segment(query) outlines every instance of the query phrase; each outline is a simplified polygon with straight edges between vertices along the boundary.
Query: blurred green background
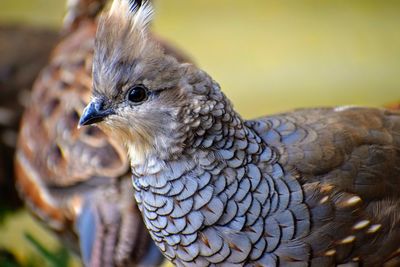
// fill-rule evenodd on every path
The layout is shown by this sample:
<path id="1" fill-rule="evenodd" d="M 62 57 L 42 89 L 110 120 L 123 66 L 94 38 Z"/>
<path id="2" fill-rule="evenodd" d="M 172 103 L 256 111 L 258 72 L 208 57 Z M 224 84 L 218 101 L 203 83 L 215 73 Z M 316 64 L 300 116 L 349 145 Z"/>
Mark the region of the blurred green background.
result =
<path id="1" fill-rule="evenodd" d="M 386 103 L 400 100 L 400 1 L 352 0 L 323 1 L 299 0 L 282 0 L 278 1 L 260 0 L 247 1 L 231 0 L 159 0 L 156 4 L 157 11 L 154 26 L 155 31 L 186 50 L 204 70 L 220 83 L 224 91 L 231 99 L 239 112 L 247 118 L 300 107 L 343 105 L 357 105 L 380 106 Z M 33 262 L 39 259 L 38 267 L 44 264 L 38 252 L 38 247 L 27 241 L 23 234 L 29 232 L 59 257 L 65 257 L 63 250 L 52 237 L 38 225 L 24 212 L 20 212 L 8 218 L 0 227 L 0 247 L 11 248 L 23 262 Z M 61 25 L 65 5 L 64 0 L 0 0 L 0 23 L 14 23 L 44 26 L 57 29 Z M 73 264 L 77 266 L 77 260 L 72 260 Z"/>

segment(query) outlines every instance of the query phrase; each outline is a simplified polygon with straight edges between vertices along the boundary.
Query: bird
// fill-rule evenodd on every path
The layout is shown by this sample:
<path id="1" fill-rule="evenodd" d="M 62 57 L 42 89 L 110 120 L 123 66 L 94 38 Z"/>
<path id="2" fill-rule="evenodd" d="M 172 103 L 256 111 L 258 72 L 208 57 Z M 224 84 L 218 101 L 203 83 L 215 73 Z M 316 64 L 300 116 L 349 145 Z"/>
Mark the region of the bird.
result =
<path id="1" fill-rule="evenodd" d="M 63 27 L 61 39 L 52 52 L 49 62 L 35 81 L 29 106 L 25 110 L 22 118 L 15 158 L 16 188 L 29 211 L 60 238 L 62 242 L 81 256 L 84 265 L 92 267 L 101 266 L 105 267 L 124 266 L 158 266 L 164 264 L 165 259 L 149 236 L 134 200 L 126 149 L 99 128 L 76 129 L 80 114 L 90 99 L 92 61 L 97 20 L 97 16 L 93 13 L 79 12 L 79 9 L 88 10 L 87 3 L 102 8 L 103 1 L 70 1 L 66 23 Z M 191 61 L 184 53 L 158 36 L 153 35 L 153 40 L 167 51 L 183 61 Z M 97 7 L 97 13 L 102 11 Z"/>
<path id="2" fill-rule="evenodd" d="M 76 30 L 80 25 L 86 21 L 91 21 L 95 20 L 98 15 L 104 8 L 108 1 L 106 0 L 67 0 L 67 11 L 63 21 L 63 26 L 61 31 L 63 34 L 67 34 Z"/>
<path id="3" fill-rule="evenodd" d="M 0 211 L 0 220 L 1 222 L 5 211 L 13 211 L 21 207 L 21 202 L 18 197 L 14 187 L 13 157 L 15 150 L 19 121 L 21 117 L 23 109 L 29 97 L 29 90 L 41 69 L 46 64 L 49 52 L 59 36 L 54 31 L 38 27 L 5 24 L 0 26 L 0 51 L 1 56 L 0 61 Z M 29 48 L 26 47 L 26 43 L 30 43 Z"/>
<path id="4" fill-rule="evenodd" d="M 361 107 L 335 107 L 300 109 L 250 120 L 243 119 L 212 77 L 193 64 L 180 62 L 163 51 L 149 36 L 148 27 L 154 12 L 150 1 L 114 0 L 110 10 L 99 19 L 94 51 L 92 95 L 79 120 L 79 127 L 94 125 L 114 137 L 116 142 L 126 146 L 130 161 L 135 198 L 151 236 L 164 255 L 176 266 L 339 266 L 396 266 L 400 261 L 400 112 L 385 109 Z"/>

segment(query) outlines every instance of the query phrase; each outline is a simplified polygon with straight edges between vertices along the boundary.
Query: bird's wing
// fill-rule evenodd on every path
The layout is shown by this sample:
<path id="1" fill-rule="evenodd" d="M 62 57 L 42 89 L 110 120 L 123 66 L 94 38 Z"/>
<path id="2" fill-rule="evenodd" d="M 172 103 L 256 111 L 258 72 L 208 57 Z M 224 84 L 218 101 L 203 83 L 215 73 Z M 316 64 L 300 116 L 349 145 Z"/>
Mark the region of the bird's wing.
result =
<path id="1" fill-rule="evenodd" d="M 310 224 L 308 237 L 302 240 L 310 245 L 314 254 L 316 264 L 328 264 L 333 258 L 338 262 L 360 258 L 367 259 L 371 262 L 381 262 L 383 258 L 389 260 L 395 256 L 400 238 L 400 113 L 395 111 L 350 107 L 346 108 L 302 110 L 246 122 L 275 152 L 277 163 L 282 167 L 284 177 L 292 177 L 303 187 L 304 201 L 308 208 Z M 376 245 L 385 240 L 385 247 Z M 363 243 L 363 250 L 356 250 Z M 296 214 L 296 207 L 292 207 L 294 214 Z M 290 200 L 290 192 L 286 197 Z M 296 226 L 302 225 L 297 222 Z"/>
<path id="2" fill-rule="evenodd" d="M 342 190 L 357 193 L 363 198 L 368 199 L 386 198 L 390 196 L 399 196 L 400 192 L 397 189 L 400 184 L 400 112 L 375 109 L 348 107 L 349 108 L 301 110 L 292 113 L 279 115 L 258 120 L 254 126 L 264 141 L 279 150 L 280 161 L 283 165 L 293 167 L 302 174 L 302 183 L 323 182 L 333 184 Z"/>

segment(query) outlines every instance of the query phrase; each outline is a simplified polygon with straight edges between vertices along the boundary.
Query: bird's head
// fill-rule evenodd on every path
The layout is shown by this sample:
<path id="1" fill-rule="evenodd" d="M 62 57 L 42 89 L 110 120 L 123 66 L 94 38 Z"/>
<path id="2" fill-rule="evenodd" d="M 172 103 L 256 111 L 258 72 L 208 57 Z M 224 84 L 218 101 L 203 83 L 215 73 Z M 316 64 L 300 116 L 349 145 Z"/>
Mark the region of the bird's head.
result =
<path id="1" fill-rule="evenodd" d="M 210 114 L 224 98 L 218 87 L 207 74 L 190 64 L 178 62 L 173 56 L 165 54 L 163 50 L 150 36 L 147 27 L 152 17 L 153 10 L 149 1 L 114 0 L 110 10 L 101 17 L 97 31 L 93 64 L 93 91 L 92 100 L 85 109 L 79 122 L 80 126 L 93 124 L 97 124 L 103 130 L 112 134 L 120 141 L 126 144 L 129 151 L 130 156 L 140 162 L 155 154 L 164 159 L 168 158 L 180 153 L 188 142 L 201 133 L 198 129 L 205 117 L 210 121 Z"/>

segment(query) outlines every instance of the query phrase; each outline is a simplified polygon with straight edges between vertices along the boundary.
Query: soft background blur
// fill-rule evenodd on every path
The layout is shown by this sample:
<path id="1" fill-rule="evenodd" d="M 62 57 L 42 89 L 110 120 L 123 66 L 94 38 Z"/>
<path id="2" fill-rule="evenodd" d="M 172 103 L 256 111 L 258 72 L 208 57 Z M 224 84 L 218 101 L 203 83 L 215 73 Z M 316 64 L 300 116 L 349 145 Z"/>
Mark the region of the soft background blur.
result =
<path id="1" fill-rule="evenodd" d="M 155 31 L 186 50 L 204 70 L 220 83 L 224 91 L 231 99 L 239 112 L 248 118 L 265 114 L 301 107 L 343 105 L 357 105 L 380 106 L 400 99 L 400 1 L 351 0 L 323 1 L 278 0 L 274 1 L 260 0 L 245 1 L 233 0 L 159 0 L 156 5 L 157 10 L 154 26 Z M 5 221 L 0 223 L 0 248 L 12 249 L 25 265 L 34 266 L 43 266 L 41 249 L 49 249 L 52 257 L 64 259 L 67 253 L 39 226 L 23 211 L 7 217 Z M 60 25 L 64 11 L 64 0 L 0 0 L 0 23 L 13 23 L 35 25 L 57 29 Z M 29 241 L 25 233 L 30 233 L 36 241 Z M 77 265 L 77 261 L 72 259 L 72 265 Z"/>

